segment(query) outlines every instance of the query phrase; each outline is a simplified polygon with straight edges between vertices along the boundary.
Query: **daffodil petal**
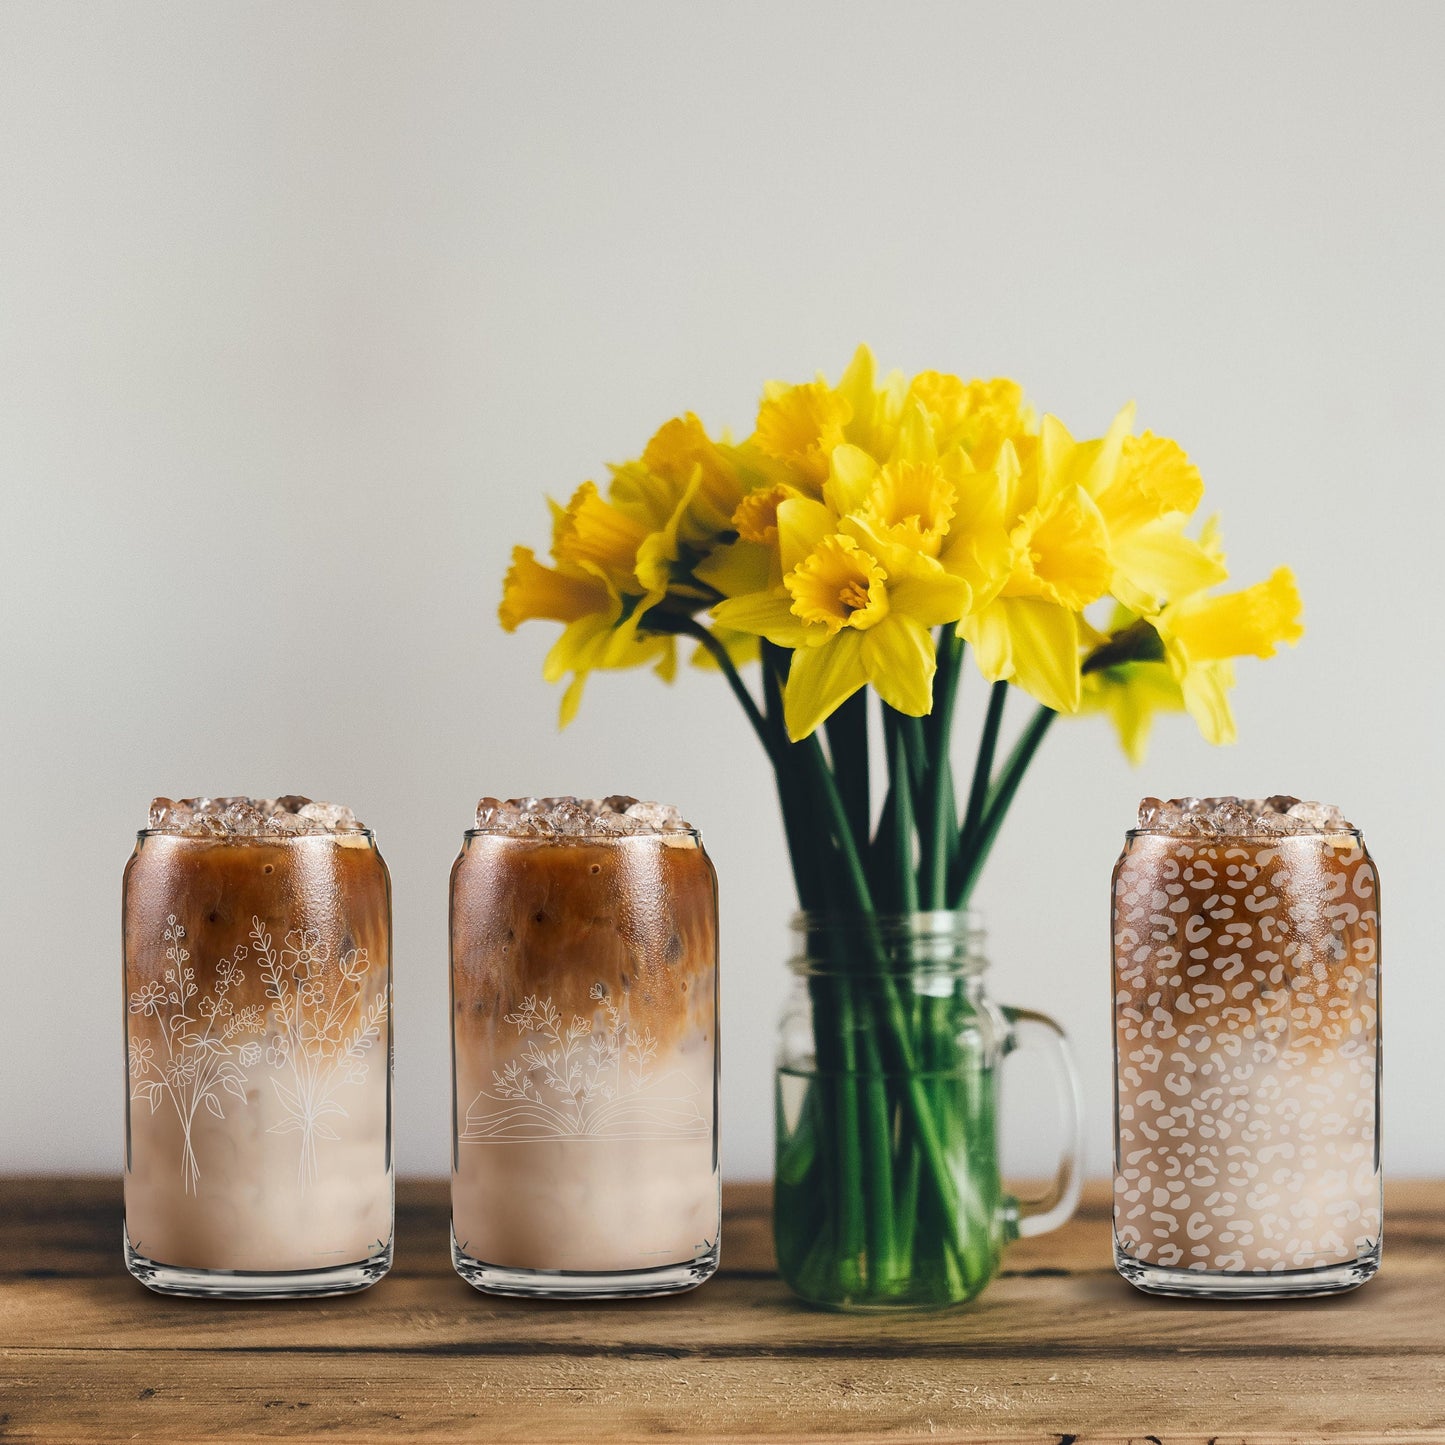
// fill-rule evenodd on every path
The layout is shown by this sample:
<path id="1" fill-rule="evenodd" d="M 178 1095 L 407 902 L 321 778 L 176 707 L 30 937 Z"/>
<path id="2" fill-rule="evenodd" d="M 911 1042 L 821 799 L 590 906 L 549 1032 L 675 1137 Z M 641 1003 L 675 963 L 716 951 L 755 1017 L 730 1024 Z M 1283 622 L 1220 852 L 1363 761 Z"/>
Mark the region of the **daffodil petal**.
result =
<path id="1" fill-rule="evenodd" d="M 513 631 L 523 620 L 544 619 L 569 623 L 608 606 L 608 594 L 605 585 L 593 576 L 580 570 L 567 572 L 538 563 L 532 549 L 520 546 L 513 549 L 511 565 L 505 577 L 499 617 L 504 630 Z"/>
<path id="2" fill-rule="evenodd" d="M 833 449 L 829 477 L 824 486 L 824 498 L 830 508 L 840 516 L 859 509 L 865 505 L 880 470 L 878 462 L 866 451 L 852 444 L 845 444 Z"/>
<path id="3" fill-rule="evenodd" d="M 693 574 L 697 579 L 724 596 L 730 598 L 767 589 L 772 581 L 773 555 L 771 549 L 755 542 L 740 541 L 718 548 L 693 568 Z"/>
<path id="4" fill-rule="evenodd" d="M 714 607 L 711 614 L 719 626 L 764 637 L 779 646 L 790 648 L 801 648 L 816 640 L 809 632 L 825 636 L 823 628 L 810 629 L 792 610 L 793 597 L 782 588 L 728 599 Z"/>
<path id="5" fill-rule="evenodd" d="M 1292 572 L 1282 566 L 1266 581 L 1233 593 L 1210 598 L 1194 599 L 1178 609 L 1167 609 L 1161 616 L 1161 631 L 1178 640 L 1193 663 L 1204 662 L 1251 654 L 1263 659 L 1272 658 L 1281 642 L 1293 645 L 1303 635 L 1302 604 Z"/>
<path id="6" fill-rule="evenodd" d="M 927 410 L 920 401 L 916 400 L 906 404 L 896 443 L 890 458 L 891 462 L 912 462 L 924 464 L 936 462 L 938 454 Z"/>
<path id="7" fill-rule="evenodd" d="M 890 589 L 891 615 L 901 613 L 927 627 L 956 623 L 969 609 L 972 603 L 972 590 L 964 578 L 950 573 L 934 562 L 930 568 L 919 567 L 893 583 Z M 928 558 L 919 558 L 918 562 L 933 562 Z"/>
<path id="8" fill-rule="evenodd" d="M 1182 534 L 1182 517 L 1148 523 L 1121 539 L 1114 537 L 1111 548 L 1114 571 L 1111 590 L 1121 603 L 1143 616 L 1157 611 L 1164 601 L 1192 596 L 1227 580 L 1228 570 L 1198 542 Z"/>
<path id="9" fill-rule="evenodd" d="M 1104 437 L 1076 448 L 1069 465 L 1066 481 L 1081 487 L 1092 497 L 1097 498 L 1111 486 L 1117 475 L 1126 437 L 1131 433 L 1135 412 L 1134 402 L 1129 402 L 1117 413 Z"/>
<path id="10" fill-rule="evenodd" d="M 1234 681 L 1233 665 L 1226 661 L 1190 665 L 1180 678 L 1180 686 L 1185 706 L 1198 725 L 1201 735 L 1212 745 L 1233 744 L 1237 738 L 1237 730 L 1228 695 Z"/>
<path id="11" fill-rule="evenodd" d="M 1085 677 L 1083 683 L 1082 711 L 1107 711 L 1115 727 L 1125 754 L 1134 765 L 1139 766 L 1145 759 L 1154 717 L 1160 711 L 1183 712 L 1185 704 L 1181 690 L 1168 665 L 1162 662 L 1139 662 L 1105 670 Z"/>
<path id="12" fill-rule="evenodd" d="M 781 570 L 784 575 L 792 571 L 833 530 L 828 508 L 816 500 L 800 496 L 787 499 L 779 504 L 777 511 L 778 541 Z"/>
<path id="13" fill-rule="evenodd" d="M 976 643 L 980 667 L 991 680 L 1006 678 L 1015 682 L 1037 700 L 1055 711 L 1072 713 L 1078 711 L 1081 691 L 1077 618 L 1074 612 L 1049 601 L 1033 598 L 999 598 L 988 610 L 988 620 Z"/>
<path id="14" fill-rule="evenodd" d="M 936 667 L 934 644 L 928 628 L 912 616 L 904 616 L 895 611 L 876 626 L 862 634 L 862 661 L 868 679 L 884 701 L 898 711 L 911 716 L 922 716 L 930 712 L 932 703 L 932 681 Z"/>
<path id="15" fill-rule="evenodd" d="M 784 696 L 784 714 L 789 736 L 795 742 L 805 739 L 845 701 L 869 681 L 863 661 L 863 633 L 846 628 L 823 646 L 796 651 L 793 655 Z"/>
<path id="16" fill-rule="evenodd" d="M 559 710 L 559 728 L 566 728 L 575 718 L 580 707 L 587 676 L 587 672 L 578 672 L 573 678 L 563 693 Z"/>
<path id="17" fill-rule="evenodd" d="M 614 624 L 613 618 L 605 614 L 595 614 L 580 619 L 567 626 L 549 650 L 543 664 L 543 678 L 550 683 L 557 683 L 569 672 L 585 671 L 596 664 L 595 660 L 611 635 Z"/>
<path id="18" fill-rule="evenodd" d="M 1053 494 L 1065 486 L 1068 459 L 1076 444 L 1062 421 L 1052 415 L 1046 415 L 1042 421 L 1037 458 L 1035 483 L 1036 493 L 1027 505 L 1042 505 L 1050 500 Z"/>

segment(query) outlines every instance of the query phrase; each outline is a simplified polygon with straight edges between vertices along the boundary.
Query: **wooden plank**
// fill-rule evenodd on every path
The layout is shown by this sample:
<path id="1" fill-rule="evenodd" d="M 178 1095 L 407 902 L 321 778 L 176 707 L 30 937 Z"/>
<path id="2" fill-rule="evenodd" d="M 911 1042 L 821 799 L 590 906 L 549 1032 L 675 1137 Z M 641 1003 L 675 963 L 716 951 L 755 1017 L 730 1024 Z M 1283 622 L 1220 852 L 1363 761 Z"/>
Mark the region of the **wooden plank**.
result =
<path id="1" fill-rule="evenodd" d="M 1386 1262 L 1380 1278 L 1349 1297 L 1281 1306 L 1150 1301 L 1130 1289 L 1111 1270 L 1105 1188 L 1091 1188 L 1080 1217 L 1060 1233 L 1013 1246 L 1003 1275 L 974 1306 L 942 1314 L 842 1317 L 797 1304 L 773 1274 L 765 1188 L 747 1185 L 726 1191 L 723 1270 L 706 1288 L 674 1300 L 603 1305 L 535 1304 L 482 1297 L 454 1276 L 447 1257 L 445 1184 L 403 1184 L 399 1190 L 397 1270 L 363 1296 L 305 1303 L 239 1304 L 161 1299 L 134 1284 L 119 1263 L 119 1196 L 113 1181 L 0 1180 L 0 1438 L 48 1440 L 229 1438 L 631 1440 L 666 1434 L 718 1440 L 861 1439 L 1246 1441 L 1445 1441 L 1445 1226 L 1433 1182 L 1389 1188 Z"/>

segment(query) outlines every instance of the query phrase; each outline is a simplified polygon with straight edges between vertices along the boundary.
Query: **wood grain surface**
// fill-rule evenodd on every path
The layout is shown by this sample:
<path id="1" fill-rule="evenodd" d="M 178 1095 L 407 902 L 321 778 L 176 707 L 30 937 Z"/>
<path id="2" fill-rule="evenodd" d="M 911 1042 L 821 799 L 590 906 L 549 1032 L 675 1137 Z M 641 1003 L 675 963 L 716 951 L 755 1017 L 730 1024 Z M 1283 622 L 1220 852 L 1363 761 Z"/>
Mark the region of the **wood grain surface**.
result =
<path id="1" fill-rule="evenodd" d="M 1129 1441 L 1176 1445 L 1333 1441 L 1445 1442 L 1445 1222 L 1437 1183 L 1399 1183 L 1388 1189 L 1385 1263 L 1377 1279 L 1347 1297 L 1282 1306 L 1155 1301 L 1137 1294 L 1112 1271 L 1104 1186 L 1091 1187 L 1079 1217 L 1058 1234 L 1012 1246 L 1002 1275 L 974 1305 L 943 1314 L 864 1317 L 816 1312 L 794 1301 L 773 1273 L 765 1187 L 740 1185 L 726 1191 L 722 1270 L 706 1287 L 673 1300 L 584 1306 L 487 1299 L 456 1278 L 448 1262 L 446 1184 L 419 1181 L 399 1185 L 396 1268 L 381 1284 L 356 1297 L 300 1303 L 234 1304 L 162 1299 L 132 1281 L 121 1266 L 119 1185 L 114 1180 L 0 1179 L 0 1439 L 61 1441 L 267 1439 L 497 1441 L 780 1440 Z"/>

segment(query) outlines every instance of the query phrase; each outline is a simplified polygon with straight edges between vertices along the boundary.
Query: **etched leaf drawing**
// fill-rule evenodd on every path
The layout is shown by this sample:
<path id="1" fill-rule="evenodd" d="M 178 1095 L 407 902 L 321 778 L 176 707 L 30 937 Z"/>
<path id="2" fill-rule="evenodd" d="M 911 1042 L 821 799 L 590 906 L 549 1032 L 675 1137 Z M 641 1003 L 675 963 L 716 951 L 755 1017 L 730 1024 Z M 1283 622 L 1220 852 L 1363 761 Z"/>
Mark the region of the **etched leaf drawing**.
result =
<path id="1" fill-rule="evenodd" d="M 504 1016 L 523 1040 L 517 1054 L 493 1073 L 493 1087 L 481 1091 L 468 1109 L 460 1138 L 520 1141 L 547 1139 L 657 1139 L 706 1134 L 709 1122 L 696 1102 L 696 1085 L 679 1071 L 655 1075 L 658 1044 L 650 1029 L 639 1031 L 625 1018 L 600 982 L 589 991 L 601 1017 L 599 1021 L 574 1014 L 567 1020 L 551 999 L 528 995 L 517 1010 Z"/>
<path id="2" fill-rule="evenodd" d="M 163 1054 L 147 1038 L 131 1039 L 128 1057 L 132 1100 L 148 1105 L 152 1113 L 168 1102 L 176 1111 L 182 1130 L 182 1176 L 185 1193 L 198 1193 L 200 1170 L 193 1139 L 193 1125 L 201 1108 L 219 1120 L 226 1117 L 223 1093 L 246 1105 L 249 1071 L 264 1063 L 283 1116 L 267 1132 L 300 1134 L 298 1172 L 302 1188 L 318 1178 L 318 1142 L 340 1138 L 328 1118 L 348 1112 L 334 1093 L 367 1077 L 369 1053 L 380 1036 L 388 1011 L 385 987 L 366 1000 L 360 984 L 371 966 L 365 949 L 348 949 L 333 961 L 317 929 L 290 929 L 279 950 L 261 918 L 253 916 L 250 940 L 216 965 L 214 988 L 200 996 L 183 925 L 170 914 L 163 935 L 166 965 L 163 983 L 151 981 L 129 996 L 129 1013 L 159 1020 Z M 265 986 L 267 1004 L 235 1008 L 230 996 L 253 961 Z"/>
<path id="3" fill-rule="evenodd" d="M 266 988 L 275 1034 L 267 1059 L 275 1071 L 270 1080 L 285 1114 L 267 1132 L 300 1134 L 299 1174 L 304 1186 L 318 1177 L 317 1141 L 340 1138 L 327 1117 L 346 1116 L 346 1108 L 333 1096 L 340 1087 L 365 1080 L 369 1065 L 366 1056 L 375 1044 L 386 1016 L 387 1001 L 384 989 L 365 1002 L 358 984 L 371 966 L 365 949 L 349 949 L 333 960 L 317 929 L 290 929 L 279 951 L 261 919 L 253 917 L 252 944 Z"/>
<path id="4" fill-rule="evenodd" d="M 254 1042 L 248 1037 L 265 1032 L 265 1011 L 257 1004 L 236 1010 L 228 994 L 244 979 L 245 944 L 216 966 L 214 988 L 200 997 L 189 950 L 185 947 L 186 929 L 170 914 L 163 933 L 166 967 L 162 982 L 151 981 L 129 996 L 129 1013 L 159 1020 L 163 1055 L 157 1054 L 150 1038 L 130 1041 L 127 1064 L 133 1083 L 131 1098 L 147 1104 L 153 1114 L 166 1102 L 175 1110 L 181 1129 L 183 1190 L 197 1193 L 200 1171 L 193 1140 L 193 1127 L 200 1108 L 223 1119 L 222 1091 L 244 1103 L 246 1075 L 242 1055 Z"/>

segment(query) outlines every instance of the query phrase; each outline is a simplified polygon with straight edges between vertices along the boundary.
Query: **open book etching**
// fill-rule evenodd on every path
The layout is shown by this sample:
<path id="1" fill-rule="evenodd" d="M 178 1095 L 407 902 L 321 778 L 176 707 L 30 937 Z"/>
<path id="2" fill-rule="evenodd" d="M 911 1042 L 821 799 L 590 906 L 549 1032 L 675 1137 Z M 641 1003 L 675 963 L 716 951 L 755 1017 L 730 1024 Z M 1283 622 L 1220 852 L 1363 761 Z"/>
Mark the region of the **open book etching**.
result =
<path id="1" fill-rule="evenodd" d="M 599 1025 L 577 1013 L 567 1021 L 550 998 L 526 997 L 518 1010 L 504 1016 L 524 1041 L 518 1055 L 492 1072 L 493 1086 L 480 1092 L 467 1111 L 461 1139 L 518 1141 L 568 1139 L 648 1140 L 698 1136 L 708 1132 L 708 1121 L 697 1101 L 697 1085 L 679 1070 L 656 1073 L 657 1041 L 648 1027 L 639 1032 L 616 1006 L 600 982 L 589 991 L 603 1016 Z"/>

